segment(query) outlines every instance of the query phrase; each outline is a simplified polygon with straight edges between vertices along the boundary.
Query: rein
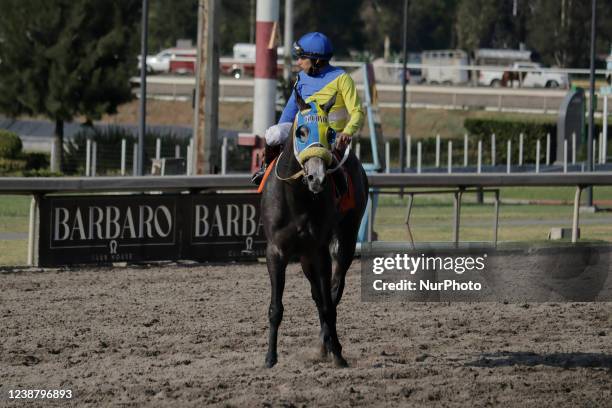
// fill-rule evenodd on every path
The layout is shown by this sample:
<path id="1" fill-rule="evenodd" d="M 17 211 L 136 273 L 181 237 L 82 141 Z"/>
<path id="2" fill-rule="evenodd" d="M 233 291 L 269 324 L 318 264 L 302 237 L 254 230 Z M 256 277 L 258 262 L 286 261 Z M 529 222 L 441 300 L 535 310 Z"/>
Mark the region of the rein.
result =
<path id="1" fill-rule="evenodd" d="M 281 160 L 282 156 L 284 152 L 281 152 L 279 156 L 274 165 L 275 167 L 274 171 L 276 178 L 282 181 L 287 181 L 291 182 L 296 180 L 305 175 L 304 165 L 298 161 L 302 169 L 292 175 L 288 177 L 282 178 L 278 173 L 278 164 Z M 338 163 L 335 167 L 326 170 L 326 174 L 330 174 L 335 172 L 341 168 L 348 158 L 350 150 L 350 143 L 346 148 L 342 159 L 338 162 L 336 158 L 332 155 L 334 159 Z M 294 158 L 295 156 L 295 150 L 294 152 Z"/>
<path id="2" fill-rule="evenodd" d="M 284 152 L 281 152 L 277 160 L 276 160 L 274 172 L 276 177 L 280 180 L 283 181 L 294 181 L 303 176 L 305 173 L 303 166 L 300 164 L 302 168 L 302 169 L 297 172 L 291 176 L 284 178 L 280 177 L 278 173 L 278 164 L 280 161 Z"/>

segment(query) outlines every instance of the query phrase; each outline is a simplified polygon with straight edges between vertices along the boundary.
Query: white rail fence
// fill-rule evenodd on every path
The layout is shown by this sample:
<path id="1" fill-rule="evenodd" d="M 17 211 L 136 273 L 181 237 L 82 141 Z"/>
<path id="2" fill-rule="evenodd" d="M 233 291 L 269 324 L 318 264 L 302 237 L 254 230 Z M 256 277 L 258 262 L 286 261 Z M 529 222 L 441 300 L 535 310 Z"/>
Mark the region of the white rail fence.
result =
<path id="1" fill-rule="evenodd" d="M 497 136 L 493 133 L 486 139 L 469 138 L 466 133 L 462 142 L 450 139 L 444 140 L 438 133 L 435 137 L 435 151 L 426 152 L 424 140 L 418 140 L 415 147 L 411 134 L 406 137 L 406 155 L 405 171 L 418 173 L 431 172 L 474 172 L 478 173 L 495 171 L 516 172 L 553 172 L 586 171 L 586 162 L 578 161 L 577 134 L 572 134 L 570 141 L 563 144 L 563 154 L 553 163 L 551 159 L 555 154 L 552 150 L 552 135 L 548 133 L 544 139 L 536 138 L 531 162 L 526 159 L 526 143 L 529 136 L 521 133 L 514 138 L 506 141 L 505 163 L 503 163 L 503 148 L 498 148 Z M 138 149 L 137 143 L 132 143 L 132 158 L 129 157 L 127 141 L 123 138 L 120 149 L 113 148 L 103 152 L 95 141 L 87 140 L 85 151 L 85 167 L 82 174 L 88 177 L 95 177 L 101 175 L 128 175 L 127 166 L 132 163 L 131 175 L 136 175 L 135 156 Z M 173 156 L 162 157 L 162 146 L 166 152 L 173 150 L 163 145 L 162 138 L 155 140 L 155 162 L 150 161 L 147 171 L 157 175 L 176 174 L 176 171 L 165 171 L 165 160 L 176 159 L 184 161 L 183 174 L 189 175 L 191 171 L 192 139 L 186 147 L 174 143 Z M 607 164 L 608 146 L 604 133 L 600 133 L 593 143 L 593 153 L 595 170 L 612 170 L 612 166 Z M 227 137 L 223 137 L 220 144 L 220 165 L 221 175 L 245 171 L 233 168 L 229 158 L 229 150 L 238 148 Z M 392 148 L 390 142 L 385 142 L 386 173 L 397 172 L 390 163 L 399 163 L 399 150 Z M 362 151 L 360 142 L 356 142 L 355 151 L 359 157 Z M 518 154 L 514 158 L 512 154 L 512 146 L 518 146 Z M 424 161 L 428 153 L 434 157 L 431 162 Z M 469 149 L 476 142 L 478 147 L 475 152 Z M 115 169 L 109 162 L 117 163 L 119 167 Z M 104 173 L 97 167 L 104 163 Z M 484 151 L 488 151 L 488 157 L 484 156 Z M 462 156 L 463 160 L 456 160 Z M 159 170 L 164 166 L 164 171 Z"/>

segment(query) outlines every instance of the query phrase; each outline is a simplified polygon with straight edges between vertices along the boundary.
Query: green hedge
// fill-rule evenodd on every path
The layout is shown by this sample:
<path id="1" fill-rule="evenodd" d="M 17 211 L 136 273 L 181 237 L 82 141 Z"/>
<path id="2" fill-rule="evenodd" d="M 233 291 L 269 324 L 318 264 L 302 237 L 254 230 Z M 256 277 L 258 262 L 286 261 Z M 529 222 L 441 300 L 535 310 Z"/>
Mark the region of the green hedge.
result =
<path id="1" fill-rule="evenodd" d="M 422 167 L 430 167 L 435 165 L 436 139 L 434 137 L 422 139 L 412 139 L 411 144 L 411 167 L 416 169 L 417 163 L 417 143 L 421 141 Z M 449 141 L 453 142 L 452 158 L 453 166 L 462 166 L 464 161 L 463 138 L 449 138 L 445 139 L 441 139 L 440 148 L 440 167 L 446 168 L 448 160 L 447 154 Z M 360 149 L 361 161 L 365 163 L 372 163 L 371 145 L 370 138 L 366 137 L 357 137 L 353 140 L 352 149 L 356 149 L 357 143 L 360 142 Z M 396 138 L 388 140 L 390 144 L 391 167 L 398 167 L 399 163 L 399 139 Z M 475 167 L 477 159 L 477 142 L 470 140 L 468 146 L 468 164 Z M 490 164 L 490 151 L 487 151 L 483 144 L 483 164 Z M 497 162 L 500 160 L 498 155 Z M 382 154 L 384 158 L 384 149 Z"/>
<path id="2" fill-rule="evenodd" d="M 58 177 L 63 176 L 63 173 L 59 172 L 53 172 L 48 169 L 29 169 L 31 170 L 26 170 L 21 173 L 25 177 Z"/>
<path id="3" fill-rule="evenodd" d="M 126 171 L 131 174 L 134 144 L 137 140 L 137 135 L 133 134 L 129 129 L 120 127 L 94 128 L 84 128 L 75 134 L 74 138 L 66 144 L 66 150 L 64 158 L 64 173 L 69 174 L 85 174 L 86 156 L 86 145 L 88 136 L 97 143 L 97 157 L 96 170 L 98 175 L 107 174 L 119 174 L 121 165 L 121 140 L 126 139 Z M 155 157 L 156 138 L 160 138 L 162 144 L 161 157 L 175 157 L 175 144 L 181 146 L 182 156 L 190 140 L 178 136 L 172 133 L 160 133 L 148 131 L 145 136 L 145 149 L 144 154 L 145 172 L 150 171 L 150 160 Z"/>
<path id="4" fill-rule="evenodd" d="M 21 152 L 22 148 L 22 144 L 21 140 L 17 134 L 0 128 L 0 158 L 15 159 Z"/>
<path id="5" fill-rule="evenodd" d="M 506 162 L 507 141 L 511 139 L 513 163 L 518 158 L 519 144 L 519 134 L 524 133 L 524 162 L 529 163 L 535 163 L 536 143 L 539 138 L 541 142 L 541 161 L 545 160 L 546 144 L 546 135 L 551 134 L 551 161 L 555 161 L 557 127 L 556 122 L 548 122 L 528 120 L 522 121 L 495 119 L 489 119 L 467 118 L 464 122 L 464 126 L 468 133 L 471 140 L 483 140 L 483 151 L 490 152 L 491 134 L 496 134 L 496 139 L 497 161 Z M 581 149 L 577 153 L 577 160 L 584 160 L 586 153 L 586 144 L 582 143 Z M 602 125 L 595 122 L 595 137 L 597 138 L 602 130 Z M 608 125 L 608 134 L 612 135 L 612 126 Z"/>
<path id="6" fill-rule="evenodd" d="M 14 159 L 0 158 L 0 176 L 20 176 L 23 171 L 26 170 L 27 163 L 26 160 L 18 159 Z"/>
<path id="7" fill-rule="evenodd" d="M 81 175 L 85 174 L 86 156 L 86 143 L 88 136 L 97 143 L 97 158 L 96 169 L 97 175 L 120 173 L 120 156 L 122 139 L 126 139 L 126 172 L 131 175 L 133 164 L 133 148 L 138 136 L 128 129 L 120 127 L 95 128 L 85 128 L 77 133 L 72 140 L 67 143 L 64 159 L 64 170 L 65 174 Z M 161 157 L 175 157 L 175 146 L 179 144 L 181 151 L 181 157 L 185 157 L 188 144 L 191 139 L 179 136 L 171 132 L 163 133 L 149 131 L 145 136 L 145 149 L 144 153 L 145 173 L 149 173 L 151 168 L 151 160 L 155 157 L 156 139 L 160 138 L 162 147 L 161 152 Z M 250 148 L 243 146 L 238 146 L 235 140 L 229 139 L 228 144 L 228 171 L 250 171 Z M 220 161 L 221 156 L 222 140 L 218 142 L 218 156 Z"/>
<path id="8" fill-rule="evenodd" d="M 19 156 L 26 161 L 26 170 L 35 170 L 48 169 L 50 165 L 50 154 L 42 152 L 24 152 Z"/>

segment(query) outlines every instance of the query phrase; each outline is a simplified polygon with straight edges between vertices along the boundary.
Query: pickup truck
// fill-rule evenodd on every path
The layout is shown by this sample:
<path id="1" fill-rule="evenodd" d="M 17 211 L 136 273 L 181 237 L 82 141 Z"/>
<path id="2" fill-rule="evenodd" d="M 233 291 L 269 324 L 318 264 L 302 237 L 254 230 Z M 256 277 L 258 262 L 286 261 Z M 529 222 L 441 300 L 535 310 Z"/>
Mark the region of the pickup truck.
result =
<path id="1" fill-rule="evenodd" d="M 155 55 L 148 55 L 146 58 L 146 62 L 147 72 L 151 74 L 156 73 L 189 74 L 193 74 L 195 71 L 195 63 L 197 54 L 197 50 L 194 48 L 169 48 L 161 51 Z M 140 71 L 141 63 L 141 59 L 139 55 L 138 60 L 138 68 Z"/>
<path id="2" fill-rule="evenodd" d="M 505 71 L 499 70 L 492 71 L 484 70 L 479 71 L 478 83 L 479 85 L 495 87 L 507 86 L 514 87 L 530 87 L 565 88 L 569 88 L 569 79 L 568 74 L 548 72 L 544 70 L 540 71 L 536 69 L 543 68 L 541 64 L 529 62 L 517 62 L 512 65 L 512 70 Z M 519 71 L 525 69 L 529 71 Z"/>

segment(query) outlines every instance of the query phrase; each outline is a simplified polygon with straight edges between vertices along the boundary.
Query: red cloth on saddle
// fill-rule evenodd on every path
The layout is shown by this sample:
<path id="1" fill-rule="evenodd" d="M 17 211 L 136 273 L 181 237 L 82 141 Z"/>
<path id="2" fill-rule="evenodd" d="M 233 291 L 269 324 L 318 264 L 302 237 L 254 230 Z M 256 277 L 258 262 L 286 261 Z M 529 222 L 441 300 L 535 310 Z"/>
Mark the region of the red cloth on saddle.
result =
<path id="1" fill-rule="evenodd" d="M 331 177 L 332 184 L 334 192 L 334 197 L 336 197 L 336 204 L 341 214 L 355 208 L 356 204 L 355 202 L 354 187 L 352 179 L 350 175 L 345 172 L 344 168 L 342 168 L 337 171 L 342 171 L 346 177 L 347 185 L 347 190 L 341 197 L 337 197 L 335 182 L 333 177 Z"/>
<path id="2" fill-rule="evenodd" d="M 277 159 L 276 157 L 267 167 L 262 180 L 258 188 L 257 193 L 261 193 L 263 190 L 265 184 L 269 175 L 273 168 Z"/>

